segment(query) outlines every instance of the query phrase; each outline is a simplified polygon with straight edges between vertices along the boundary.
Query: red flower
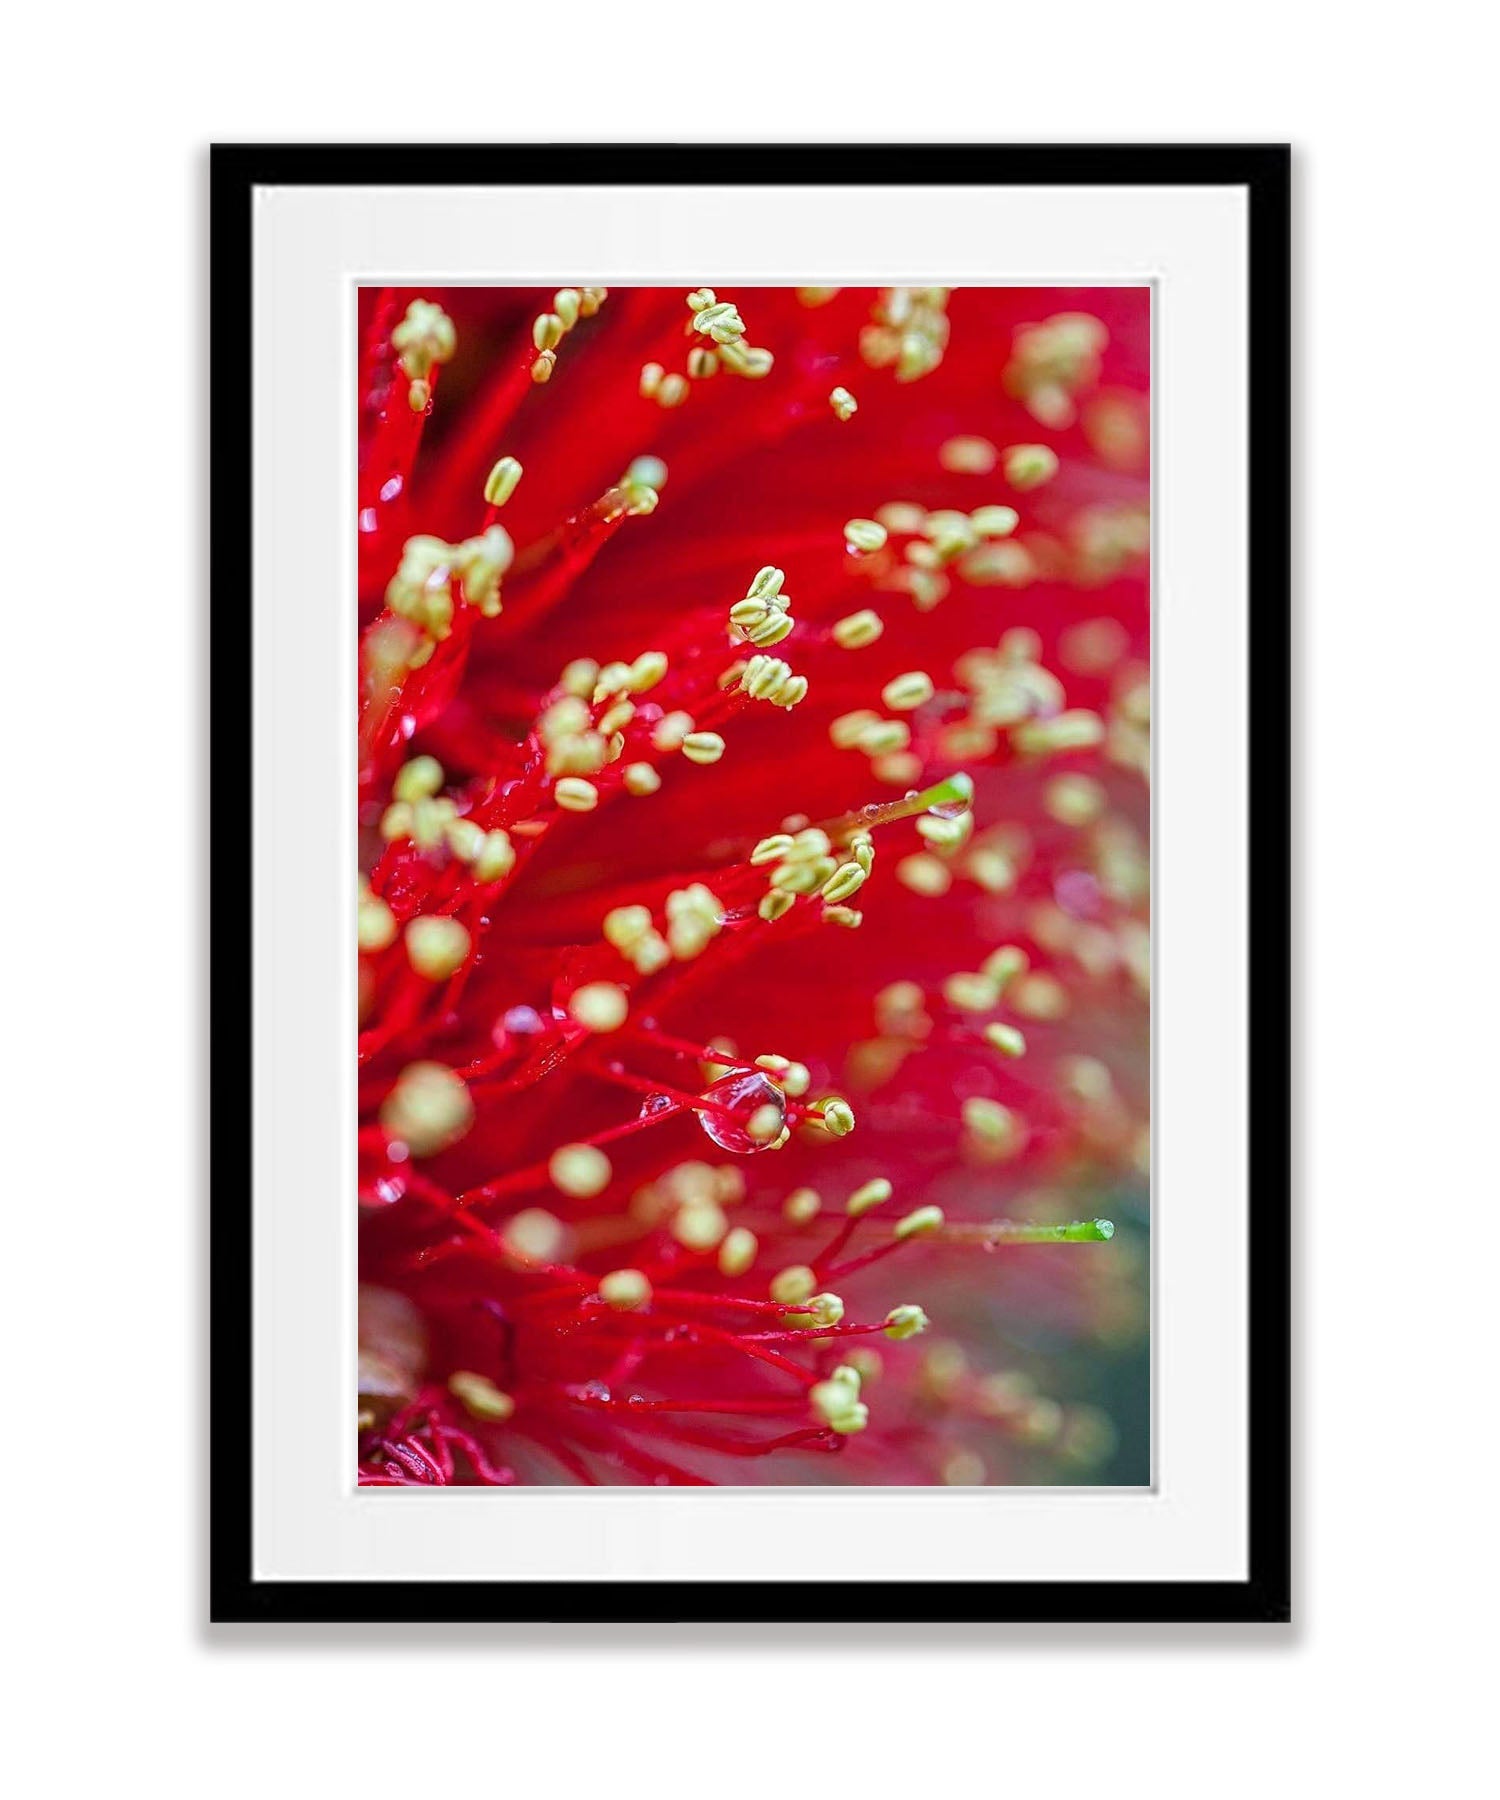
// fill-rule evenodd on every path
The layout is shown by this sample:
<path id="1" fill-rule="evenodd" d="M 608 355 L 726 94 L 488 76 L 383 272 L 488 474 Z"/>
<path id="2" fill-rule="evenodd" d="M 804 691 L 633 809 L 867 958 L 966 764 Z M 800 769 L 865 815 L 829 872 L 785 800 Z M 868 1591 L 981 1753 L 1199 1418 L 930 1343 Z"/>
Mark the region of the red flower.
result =
<path id="1" fill-rule="evenodd" d="M 460 290 L 363 295 L 360 423 L 361 1479 L 368 1482 L 1077 1480 L 1109 1464 L 1115 1429 L 1086 1395 L 1121 1392 L 1140 1468 L 1147 980 L 1147 298 L 1144 291 L 924 290 L 564 291 Z"/>

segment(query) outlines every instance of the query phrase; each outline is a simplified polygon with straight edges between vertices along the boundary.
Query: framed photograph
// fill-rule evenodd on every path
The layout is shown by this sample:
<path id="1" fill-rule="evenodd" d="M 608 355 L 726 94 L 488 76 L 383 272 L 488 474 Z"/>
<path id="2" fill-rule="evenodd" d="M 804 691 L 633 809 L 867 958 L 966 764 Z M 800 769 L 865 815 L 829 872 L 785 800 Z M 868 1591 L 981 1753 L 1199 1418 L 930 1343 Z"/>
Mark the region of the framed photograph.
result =
<path id="1" fill-rule="evenodd" d="M 1289 162 L 1284 146 L 515 146 L 216 147 L 212 175 L 213 840 L 212 1611 L 216 1621 L 1280 1621 L 1289 1618 L 1288 1014 Z"/>

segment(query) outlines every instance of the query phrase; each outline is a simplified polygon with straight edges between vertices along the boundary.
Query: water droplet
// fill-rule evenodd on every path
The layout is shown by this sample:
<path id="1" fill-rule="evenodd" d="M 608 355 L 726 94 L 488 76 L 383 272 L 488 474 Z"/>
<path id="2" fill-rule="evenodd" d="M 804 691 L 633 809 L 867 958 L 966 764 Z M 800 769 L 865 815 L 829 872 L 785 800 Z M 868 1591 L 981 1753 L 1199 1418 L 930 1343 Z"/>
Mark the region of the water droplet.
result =
<path id="1" fill-rule="evenodd" d="M 543 1022 L 540 1016 L 531 1006 L 519 1005 L 508 1009 L 503 1017 L 503 1025 L 507 1032 L 520 1035 L 533 1035 L 543 1029 Z"/>
<path id="2" fill-rule="evenodd" d="M 646 1096 L 639 1110 L 639 1117 L 645 1118 L 673 1110 L 679 1104 L 668 1095 L 663 1093 L 653 1093 Z"/>
<path id="3" fill-rule="evenodd" d="M 573 1385 L 569 1390 L 573 1396 L 579 1399 L 596 1403 L 605 1404 L 611 1401 L 611 1391 L 607 1384 L 598 1380 L 591 1380 L 580 1384 Z"/>
<path id="4" fill-rule="evenodd" d="M 704 1090 L 704 1098 L 711 1099 L 727 1111 L 706 1111 L 698 1113 L 699 1123 L 712 1141 L 733 1153 L 747 1155 L 766 1150 L 780 1132 L 785 1116 L 785 1095 L 779 1087 L 761 1072 L 752 1071 L 723 1077 Z M 759 1130 L 753 1137 L 746 1126 L 765 1109 L 774 1110 L 774 1130 Z M 771 1115 L 767 1112 L 764 1123 L 769 1123 Z"/>

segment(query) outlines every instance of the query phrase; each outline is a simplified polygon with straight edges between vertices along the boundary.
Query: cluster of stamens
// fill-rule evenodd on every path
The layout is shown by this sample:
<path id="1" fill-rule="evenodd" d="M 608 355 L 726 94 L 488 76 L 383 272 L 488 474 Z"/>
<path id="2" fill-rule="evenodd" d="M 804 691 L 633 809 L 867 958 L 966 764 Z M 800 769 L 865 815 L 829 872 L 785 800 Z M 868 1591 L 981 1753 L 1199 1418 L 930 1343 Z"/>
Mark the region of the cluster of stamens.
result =
<path id="1" fill-rule="evenodd" d="M 530 1431 L 579 1479 L 602 1442 L 598 1421 L 619 1422 L 618 1465 L 642 1479 L 679 1479 L 662 1446 L 746 1457 L 785 1447 L 834 1451 L 869 1430 L 881 1339 L 900 1346 L 928 1329 L 924 1307 L 908 1301 L 861 1318 L 850 1277 L 918 1243 L 1103 1242 L 1104 1221 L 960 1226 L 882 1173 L 857 1181 L 830 1230 L 817 1188 L 766 1193 L 736 1166 L 681 1155 L 643 1180 L 616 1148 L 685 1118 L 736 1159 L 804 1144 L 832 1151 L 858 1123 L 836 1067 L 715 1039 L 677 1038 L 661 1026 L 678 991 L 758 942 L 795 942 L 804 925 L 859 928 L 880 826 L 906 821 L 893 875 L 907 893 L 937 897 L 965 879 L 988 897 L 1013 894 L 1033 852 L 1025 829 L 1002 820 L 977 829 L 967 775 L 916 791 L 925 771 L 1007 751 L 1023 766 L 1097 747 L 1122 772 L 1149 768 L 1149 687 L 1138 670 L 1119 680 L 1105 713 L 1073 706 L 1027 630 L 963 651 L 951 669 L 910 667 L 858 686 L 827 732 L 836 748 L 858 750 L 892 798 L 820 824 L 794 812 L 650 886 L 625 876 L 582 935 L 574 930 L 552 989 L 501 1008 L 485 1045 L 458 1048 L 456 995 L 483 982 L 494 909 L 548 834 L 560 845 L 617 797 L 656 794 L 674 766 L 720 764 L 747 699 L 790 713 L 809 693 L 809 679 L 771 652 L 797 629 L 782 569 L 767 562 L 727 611 L 728 641 L 751 652 L 723 669 L 721 598 L 710 648 L 668 634 L 629 661 L 573 657 L 548 693 L 525 692 L 513 763 L 452 780 L 430 753 L 391 759 L 364 820 L 375 860 L 357 890 L 362 1064 L 372 1075 L 359 1148 L 373 1170 L 361 1190 L 431 1229 L 398 1242 L 397 1268 L 414 1286 L 460 1262 L 493 1280 L 493 1347 L 391 1402 L 374 1385 L 362 1400 L 362 1480 L 451 1480 L 456 1456 L 474 1480 L 512 1479 L 497 1446 Z M 874 1034 L 849 1047 L 846 1069 L 857 1104 L 920 1053 L 969 1045 L 995 1073 L 995 1092 L 955 1091 L 949 1125 L 963 1162 L 982 1168 L 1020 1158 L 1033 1126 L 1005 1083 L 1070 1004 L 1063 982 L 1009 940 L 938 979 L 891 981 L 874 996 Z M 936 607 L 952 584 L 1024 586 L 1042 555 L 1015 541 L 1019 511 L 998 501 L 964 510 L 890 502 L 843 524 L 844 582 Z M 413 678 L 412 719 L 422 730 L 420 674 L 468 610 L 495 620 L 516 549 L 492 513 L 473 537 L 408 536 L 383 598 L 417 641 L 385 646 L 379 619 L 366 642 L 390 663 L 392 692 Z M 1124 913 L 1144 899 L 1145 853 L 1094 778 L 1063 766 L 1044 789 L 1047 817 L 1078 839 L 1077 870 Z M 1097 380 L 1104 328 L 1073 313 L 1018 332 L 1004 379 L 1040 422 L 1055 426 Z M 638 393 L 670 411 L 719 370 L 757 380 L 773 371 L 772 353 L 750 345 L 739 308 L 703 286 L 690 292 L 682 370 L 646 363 Z M 863 364 L 909 384 L 939 367 L 949 343 L 948 289 L 883 289 L 857 344 Z M 501 1099 L 570 1075 L 629 1106 L 593 1133 L 564 1106 L 550 1151 L 473 1169 L 448 1153 L 487 1157 Z M 921 1364 L 930 1405 L 1006 1425 L 1019 1441 L 1062 1441 L 1070 1419 L 1019 1378 L 974 1376 L 941 1347 Z M 1110 928 L 1080 922 L 1059 900 L 1035 901 L 1024 912 L 1029 941 L 1062 964 L 1148 982 L 1149 937 L 1131 917 Z M 1086 1145 L 1140 1157 L 1141 1124 L 1101 1060 L 1077 1055 L 1057 1061 L 1054 1086 Z M 434 369 L 454 358 L 457 335 L 443 308 L 419 299 L 389 335 L 417 413 L 431 406 Z M 1052 449 L 964 436 L 944 442 L 941 467 L 957 475 L 1001 475 L 1015 496 L 1045 487 L 1059 466 Z M 1107 573 L 1145 550 L 1143 511 L 1123 504 L 1083 513 L 1069 570 Z M 668 474 L 660 457 L 640 455 L 577 527 L 593 547 L 620 516 L 655 512 Z M 530 380 L 549 381 L 564 337 L 603 304 L 604 288 L 561 288 L 532 322 Z M 799 643 L 853 652 L 879 642 L 887 623 L 874 607 L 849 607 L 818 624 L 819 593 Z M 673 1388 L 669 1370 L 714 1353 L 755 1380 L 744 1392 Z M 501 455 L 482 484 L 487 507 L 505 507 L 523 476 L 519 460 Z M 544 545 L 512 575 L 510 629 L 546 561 Z M 952 1452 L 941 1479 L 985 1480 L 971 1452 Z M 859 410 L 848 388 L 835 385 L 826 404 L 842 424 Z M 804 307 L 824 306 L 837 290 L 805 289 Z M 758 1421 L 775 1433 L 753 1441 L 733 1430 Z"/>

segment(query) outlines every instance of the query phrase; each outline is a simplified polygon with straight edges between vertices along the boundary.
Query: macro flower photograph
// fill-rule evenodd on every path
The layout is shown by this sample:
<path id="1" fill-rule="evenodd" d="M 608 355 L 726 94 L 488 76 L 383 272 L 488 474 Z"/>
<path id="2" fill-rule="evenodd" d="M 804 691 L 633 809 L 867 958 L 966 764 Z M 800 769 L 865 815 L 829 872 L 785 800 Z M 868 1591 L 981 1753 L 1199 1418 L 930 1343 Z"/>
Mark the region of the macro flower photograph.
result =
<path id="1" fill-rule="evenodd" d="M 358 1481 L 365 1486 L 1138 1486 L 1150 1482 L 1150 289 L 741 287 L 708 272 L 698 287 L 362 287 L 357 370 L 358 720 Z"/>

